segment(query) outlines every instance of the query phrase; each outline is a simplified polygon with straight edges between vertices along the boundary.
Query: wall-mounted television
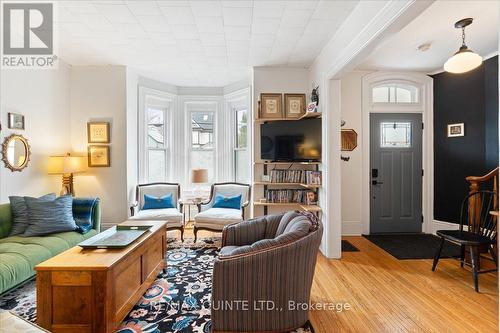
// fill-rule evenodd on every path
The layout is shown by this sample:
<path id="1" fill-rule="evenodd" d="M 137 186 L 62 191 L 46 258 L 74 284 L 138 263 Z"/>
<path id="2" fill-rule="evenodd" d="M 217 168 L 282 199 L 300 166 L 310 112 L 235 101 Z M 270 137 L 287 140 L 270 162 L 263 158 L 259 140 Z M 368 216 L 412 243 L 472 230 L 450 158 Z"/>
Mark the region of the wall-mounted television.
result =
<path id="1" fill-rule="evenodd" d="M 293 162 L 298 161 L 321 161 L 321 119 L 316 118 L 314 119 L 306 119 L 294 121 L 274 121 L 261 124 L 260 128 L 261 138 L 261 160 Z"/>

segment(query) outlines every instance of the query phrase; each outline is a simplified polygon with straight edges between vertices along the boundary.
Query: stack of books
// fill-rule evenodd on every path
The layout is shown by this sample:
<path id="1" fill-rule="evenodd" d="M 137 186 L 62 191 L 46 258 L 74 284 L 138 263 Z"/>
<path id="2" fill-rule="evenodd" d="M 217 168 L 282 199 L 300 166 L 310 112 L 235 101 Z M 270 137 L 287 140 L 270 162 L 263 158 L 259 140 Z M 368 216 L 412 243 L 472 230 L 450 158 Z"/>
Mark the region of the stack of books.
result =
<path id="1" fill-rule="evenodd" d="M 321 171 L 300 170 L 276 169 L 270 170 L 270 182 L 275 183 L 300 183 L 312 185 L 321 185 Z"/>
<path id="2" fill-rule="evenodd" d="M 265 191 L 265 197 L 267 202 L 272 203 L 297 203 L 311 205 L 317 203 L 317 197 L 315 192 L 309 190 L 287 189 L 272 189 Z"/>

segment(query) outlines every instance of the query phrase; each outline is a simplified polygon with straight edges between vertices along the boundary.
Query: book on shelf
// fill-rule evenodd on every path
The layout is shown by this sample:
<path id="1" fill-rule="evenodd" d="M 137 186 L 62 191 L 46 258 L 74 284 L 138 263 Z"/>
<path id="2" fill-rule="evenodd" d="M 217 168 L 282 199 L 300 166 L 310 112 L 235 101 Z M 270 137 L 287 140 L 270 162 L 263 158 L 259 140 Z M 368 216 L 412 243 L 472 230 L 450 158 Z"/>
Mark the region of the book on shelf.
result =
<path id="1" fill-rule="evenodd" d="M 313 205 L 317 204 L 317 196 L 315 192 L 310 190 L 284 189 L 269 189 L 265 191 L 265 196 L 266 202 L 271 203 L 296 203 L 309 205 Z"/>
<path id="2" fill-rule="evenodd" d="M 276 169 L 275 169 L 270 171 L 269 178 L 269 182 L 274 183 L 298 183 L 310 185 L 321 185 L 321 171 L 303 170 Z"/>

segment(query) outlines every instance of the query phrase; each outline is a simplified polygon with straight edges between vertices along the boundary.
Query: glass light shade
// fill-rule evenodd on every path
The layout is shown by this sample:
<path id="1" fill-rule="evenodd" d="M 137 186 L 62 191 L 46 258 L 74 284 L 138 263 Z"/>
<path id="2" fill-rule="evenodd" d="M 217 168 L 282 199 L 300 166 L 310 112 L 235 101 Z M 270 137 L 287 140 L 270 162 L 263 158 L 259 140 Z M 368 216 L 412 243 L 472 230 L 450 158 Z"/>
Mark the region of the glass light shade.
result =
<path id="1" fill-rule="evenodd" d="M 478 67 L 482 64 L 482 60 L 483 60 L 481 56 L 468 49 L 462 49 L 462 48 L 450 58 L 446 62 L 444 65 L 444 71 L 452 73 L 464 73 L 474 69 Z"/>
<path id="2" fill-rule="evenodd" d="M 48 163 L 48 174 L 67 174 L 84 172 L 85 170 L 86 158 L 79 156 L 72 156 L 66 155 L 68 156 L 50 156 Z"/>

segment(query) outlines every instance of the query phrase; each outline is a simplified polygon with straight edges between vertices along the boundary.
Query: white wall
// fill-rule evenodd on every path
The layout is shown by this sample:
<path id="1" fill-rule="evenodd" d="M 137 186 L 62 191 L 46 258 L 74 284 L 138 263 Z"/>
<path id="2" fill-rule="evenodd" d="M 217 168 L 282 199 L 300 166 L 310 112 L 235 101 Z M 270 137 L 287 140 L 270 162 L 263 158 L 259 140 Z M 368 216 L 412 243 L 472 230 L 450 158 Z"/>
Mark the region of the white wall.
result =
<path id="1" fill-rule="evenodd" d="M 363 150 L 362 143 L 363 138 L 362 127 L 362 77 L 370 72 L 356 71 L 348 73 L 341 78 L 341 117 L 345 122 L 345 126 L 341 129 L 354 129 L 357 134 L 357 139 L 358 145 L 356 149 L 350 152 L 344 151 L 340 155 L 351 158 L 347 162 L 341 161 L 341 194 L 342 204 L 341 208 L 342 222 L 342 235 L 360 235 L 362 232 L 361 216 L 362 206 L 362 200 L 360 194 L 362 191 L 362 154 Z"/>
<path id="2" fill-rule="evenodd" d="M 70 82 L 71 118 L 71 146 L 75 152 L 85 154 L 87 150 L 87 121 L 107 121 L 111 123 L 111 167 L 97 168 L 89 168 L 88 172 L 75 177 L 75 183 L 77 196 L 99 196 L 102 201 L 102 224 L 115 224 L 124 221 L 127 217 L 128 208 L 127 191 L 127 135 L 126 120 L 127 116 L 126 81 L 126 68 L 121 66 L 84 66 L 72 68 Z"/>
<path id="3" fill-rule="evenodd" d="M 361 1 L 346 19 L 340 28 L 323 49 L 311 66 L 309 80 L 315 85 L 319 85 L 320 105 L 323 112 L 323 132 L 328 134 L 323 141 L 323 182 L 326 186 L 324 197 L 327 204 L 323 206 L 325 231 L 321 250 L 327 257 L 336 258 L 341 258 L 342 213 L 341 196 L 340 130 L 341 112 L 341 77 L 354 68 L 374 49 L 380 40 L 405 26 L 421 13 L 433 1 L 418 1 L 407 0 L 403 1 Z"/>
<path id="4" fill-rule="evenodd" d="M 62 154 L 70 150 L 70 117 L 69 86 L 70 76 L 68 66 L 60 60 L 58 70 L 11 70 L 3 69 L 0 74 L 0 101 L 1 105 L 0 118 L 2 126 L 1 139 L 13 133 L 21 134 L 27 138 L 31 148 L 31 159 L 27 168 L 20 172 L 12 172 L 1 164 L 0 169 L 0 203 L 8 202 L 8 195 L 22 195 L 37 196 L 52 192 L 60 193 L 61 185 L 61 176 L 47 176 L 47 166 L 48 156 L 55 154 Z M 7 112 L 19 113 L 25 115 L 25 130 L 8 130 Z"/>

